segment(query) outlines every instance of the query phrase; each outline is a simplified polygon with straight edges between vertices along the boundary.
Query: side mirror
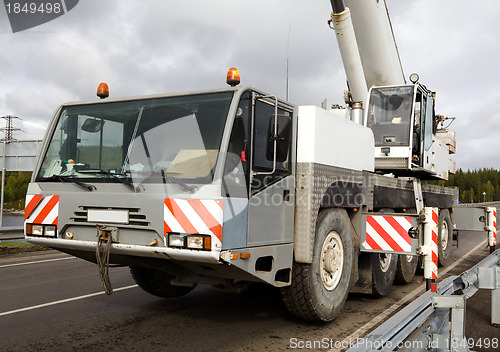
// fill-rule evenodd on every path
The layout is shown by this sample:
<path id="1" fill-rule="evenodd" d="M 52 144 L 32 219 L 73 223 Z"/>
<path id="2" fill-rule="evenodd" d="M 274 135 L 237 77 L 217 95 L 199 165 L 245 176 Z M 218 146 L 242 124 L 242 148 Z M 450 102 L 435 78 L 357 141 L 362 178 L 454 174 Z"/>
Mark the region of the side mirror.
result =
<path id="1" fill-rule="evenodd" d="M 435 115 L 433 119 L 433 129 L 432 133 L 435 134 L 437 133 L 437 130 L 440 122 L 442 121 L 443 117 L 444 116 L 439 115 Z"/>
<path id="2" fill-rule="evenodd" d="M 104 124 L 104 121 L 93 118 L 87 118 L 82 125 L 81 129 L 86 132 L 93 133 L 100 132 Z"/>
<path id="3" fill-rule="evenodd" d="M 275 120 L 275 115 L 272 115 L 269 120 L 268 135 L 266 149 L 266 156 L 267 160 L 272 161 L 274 160 L 274 143 L 276 143 L 276 162 L 283 162 L 287 160 L 291 136 L 291 116 L 285 115 L 277 115 Z"/>

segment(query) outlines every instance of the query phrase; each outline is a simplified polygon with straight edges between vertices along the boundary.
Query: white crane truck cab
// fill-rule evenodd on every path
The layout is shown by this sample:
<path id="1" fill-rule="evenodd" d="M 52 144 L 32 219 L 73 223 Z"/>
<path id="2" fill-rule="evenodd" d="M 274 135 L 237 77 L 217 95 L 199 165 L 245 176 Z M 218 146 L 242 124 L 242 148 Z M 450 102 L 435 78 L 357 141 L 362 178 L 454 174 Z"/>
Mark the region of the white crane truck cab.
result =
<path id="1" fill-rule="evenodd" d="M 450 150 L 446 143 L 439 138 L 438 127 L 441 117 L 435 113 L 435 94 L 419 83 L 409 85 L 374 87 L 370 87 L 368 105 L 365 111 L 365 120 L 374 133 L 375 141 L 375 168 L 382 171 L 409 176 L 418 176 L 422 178 L 448 179 Z"/>

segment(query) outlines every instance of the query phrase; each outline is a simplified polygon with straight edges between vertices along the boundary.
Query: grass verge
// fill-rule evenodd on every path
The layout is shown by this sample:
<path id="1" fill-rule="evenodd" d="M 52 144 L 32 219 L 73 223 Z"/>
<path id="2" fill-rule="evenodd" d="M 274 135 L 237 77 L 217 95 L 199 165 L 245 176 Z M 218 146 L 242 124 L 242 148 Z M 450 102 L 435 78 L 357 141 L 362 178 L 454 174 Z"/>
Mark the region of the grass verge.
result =
<path id="1" fill-rule="evenodd" d="M 39 251 L 50 250 L 50 248 L 42 246 L 35 245 L 25 242 L 7 241 L 3 241 L 5 242 L 0 242 L 0 255 L 14 254 Z"/>

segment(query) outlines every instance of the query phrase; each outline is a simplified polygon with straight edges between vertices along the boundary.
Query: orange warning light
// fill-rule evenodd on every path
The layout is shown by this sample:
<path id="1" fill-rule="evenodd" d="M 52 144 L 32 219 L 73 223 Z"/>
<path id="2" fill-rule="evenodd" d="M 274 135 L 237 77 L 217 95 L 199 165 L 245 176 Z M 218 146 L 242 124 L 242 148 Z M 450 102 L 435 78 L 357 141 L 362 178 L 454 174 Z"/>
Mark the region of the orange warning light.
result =
<path id="1" fill-rule="evenodd" d="M 240 253 L 240 258 L 243 259 L 247 259 L 251 257 L 251 253 L 249 252 L 244 252 Z"/>
<path id="2" fill-rule="evenodd" d="M 109 97 L 109 88 L 107 84 L 105 83 L 100 83 L 97 90 L 97 96 L 102 99 Z"/>
<path id="3" fill-rule="evenodd" d="M 236 85 L 240 84 L 240 76 L 239 71 L 235 68 L 231 68 L 228 70 L 227 77 L 227 84 L 233 87 L 238 86 Z"/>

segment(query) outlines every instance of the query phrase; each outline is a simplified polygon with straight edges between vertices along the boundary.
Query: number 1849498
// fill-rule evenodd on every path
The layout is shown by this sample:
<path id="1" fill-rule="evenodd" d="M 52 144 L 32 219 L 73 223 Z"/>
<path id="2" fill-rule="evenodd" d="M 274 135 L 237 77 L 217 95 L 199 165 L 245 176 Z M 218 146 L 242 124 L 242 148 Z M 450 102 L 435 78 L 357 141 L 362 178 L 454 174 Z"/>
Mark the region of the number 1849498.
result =
<path id="1" fill-rule="evenodd" d="M 450 346 L 452 350 L 454 348 L 467 347 L 470 349 L 477 348 L 483 348 L 488 349 L 492 348 L 496 350 L 500 347 L 500 342 L 499 338 L 491 338 L 485 337 L 487 338 L 480 338 L 476 339 L 472 338 L 458 339 L 451 339 L 451 343 Z"/>
<path id="2" fill-rule="evenodd" d="M 58 14 L 62 12 L 63 10 L 60 2 L 43 2 L 39 3 L 31 2 L 21 2 L 23 3 L 17 2 L 7 2 L 5 4 L 8 14 L 37 14 L 46 13 L 50 14 L 53 13 Z"/>

